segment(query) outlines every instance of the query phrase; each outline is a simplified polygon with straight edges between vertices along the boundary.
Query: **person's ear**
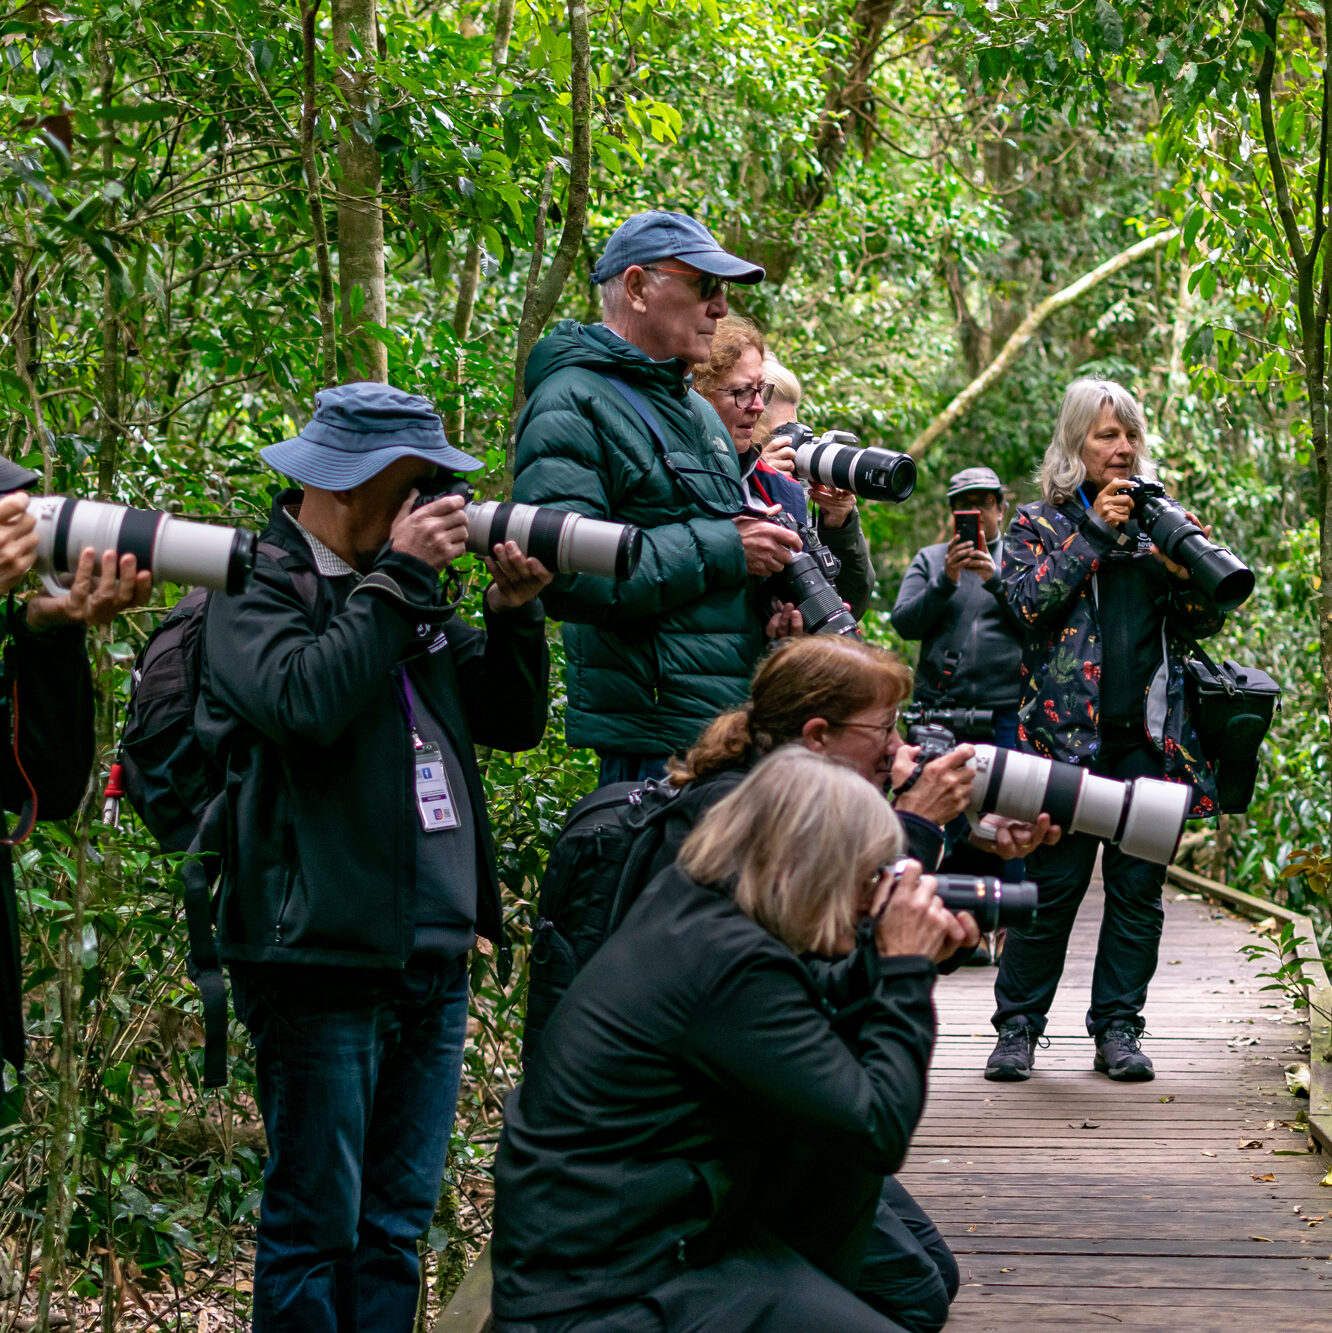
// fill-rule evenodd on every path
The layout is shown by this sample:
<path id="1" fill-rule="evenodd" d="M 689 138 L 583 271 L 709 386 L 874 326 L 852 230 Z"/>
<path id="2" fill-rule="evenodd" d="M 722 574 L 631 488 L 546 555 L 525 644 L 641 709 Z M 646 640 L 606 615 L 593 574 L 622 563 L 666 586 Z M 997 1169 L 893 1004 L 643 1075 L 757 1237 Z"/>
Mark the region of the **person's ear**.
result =
<path id="1" fill-rule="evenodd" d="M 630 265 L 621 276 L 626 297 L 631 309 L 640 314 L 647 313 L 647 304 L 645 298 L 647 282 L 646 272 L 640 265 Z"/>
<path id="2" fill-rule="evenodd" d="M 828 736 L 831 729 L 829 722 L 820 716 L 806 720 L 801 729 L 800 738 L 805 747 L 820 754 L 826 749 Z"/>

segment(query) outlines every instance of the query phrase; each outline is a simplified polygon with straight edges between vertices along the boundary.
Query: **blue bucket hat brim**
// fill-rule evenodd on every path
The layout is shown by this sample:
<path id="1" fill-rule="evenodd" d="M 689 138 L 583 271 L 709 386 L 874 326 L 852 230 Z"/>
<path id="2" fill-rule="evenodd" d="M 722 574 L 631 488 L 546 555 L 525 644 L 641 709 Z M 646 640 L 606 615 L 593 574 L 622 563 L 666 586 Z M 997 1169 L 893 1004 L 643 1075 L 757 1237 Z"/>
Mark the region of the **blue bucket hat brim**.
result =
<path id="1" fill-rule="evenodd" d="M 451 472 L 478 470 L 483 464 L 447 443 L 442 422 L 425 399 L 381 384 L 355 383 L 325 389 L 316 395 L 314 415 L 297 436 L 260 449 L 260 456 L 274 469 L 300 483 L 328 490 L 348 490 L 372 478 L 391 463 L 404 457 L 418 458 Z"/>
<path id="2" fill-rule="evenodd" d="M 0 493 L 7 493 L 19 490 L 27 490 L 37 484 L 41 479 L 38 473 L 23 467 L 6 458 L 0 457 Z"/>

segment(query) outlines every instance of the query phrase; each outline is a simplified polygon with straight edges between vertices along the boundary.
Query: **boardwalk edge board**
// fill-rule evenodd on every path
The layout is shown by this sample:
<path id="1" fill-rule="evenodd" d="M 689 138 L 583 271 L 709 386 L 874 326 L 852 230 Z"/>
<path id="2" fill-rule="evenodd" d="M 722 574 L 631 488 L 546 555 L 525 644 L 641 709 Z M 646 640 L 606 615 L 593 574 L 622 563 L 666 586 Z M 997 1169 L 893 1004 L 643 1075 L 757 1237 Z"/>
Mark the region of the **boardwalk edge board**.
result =
<path id="1" fill-rule="evenodd" d="M 1291 924 L 1294 934 L 1294 954 L 1303 961 L 1303 981 L 1307 1001 L 1310 1036 L 1309 1066 L 1310 1072 L 1310 1091 L 1308 1115 L 1310 1131 L 1325 1153 L 1332 1153 L 1332 1020 L 1332 986 L 1322 962 L 1311 920 L 1307 916 L 1268 900 L 1262 899 L 1192 872 L 1173 866 L 1167 869 L 1167 877 L 1179 886 L 1212 899 L 1253 920 L 1272 918 Z"/>
<path id="2" fill-rule="evenodd" d="M 488 1333 L 492 1326 L 491 1303 L 492 1280 L 488 1243 L 469 1269 L 447 1305 L 434 1324 L 432 1333 Z"/>

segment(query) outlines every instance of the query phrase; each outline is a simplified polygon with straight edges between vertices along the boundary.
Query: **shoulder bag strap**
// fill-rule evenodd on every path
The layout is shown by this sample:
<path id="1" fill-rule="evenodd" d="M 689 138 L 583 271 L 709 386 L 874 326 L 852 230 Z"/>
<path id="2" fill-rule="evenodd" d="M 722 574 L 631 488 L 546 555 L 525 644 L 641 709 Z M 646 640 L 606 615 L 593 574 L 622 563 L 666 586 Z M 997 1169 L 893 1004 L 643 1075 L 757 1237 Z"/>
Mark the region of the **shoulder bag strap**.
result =
<path id="1" fill-rule="evenodd" d="M 731 518 L 746 515 L 748 506 L 742 483 L 728 474 L 701 467 L 684 467 L 677 463 L 671 455 L 664 431 L 659 419 L 642 395 L 618 376 L 596 372 L 618 392 L 644 424 L 667 470 L 699 507 L 710 516 L 716 518 Z M 725 509 L 700 493 L 696 486 L 689 478 L 693 475 L 705 475 L 732 487 L 739 497 L 738 507 L 731 509 Z"/>

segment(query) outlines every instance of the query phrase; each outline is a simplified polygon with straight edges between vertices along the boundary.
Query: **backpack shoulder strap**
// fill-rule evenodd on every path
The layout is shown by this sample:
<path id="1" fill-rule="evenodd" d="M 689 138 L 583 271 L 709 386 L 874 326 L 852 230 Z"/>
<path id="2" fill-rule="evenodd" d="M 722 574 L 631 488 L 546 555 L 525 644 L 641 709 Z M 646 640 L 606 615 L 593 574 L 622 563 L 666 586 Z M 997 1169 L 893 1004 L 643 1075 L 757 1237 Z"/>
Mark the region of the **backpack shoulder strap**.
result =
<path id="1" fill-rule="evenodd" d="M 260 540 L 256 545 L 256 549 L 281 566 L 288 575 L 307 609 L 312 611 L 318 606 L 318 573 L 306 563 L 275 543 Z"/>

